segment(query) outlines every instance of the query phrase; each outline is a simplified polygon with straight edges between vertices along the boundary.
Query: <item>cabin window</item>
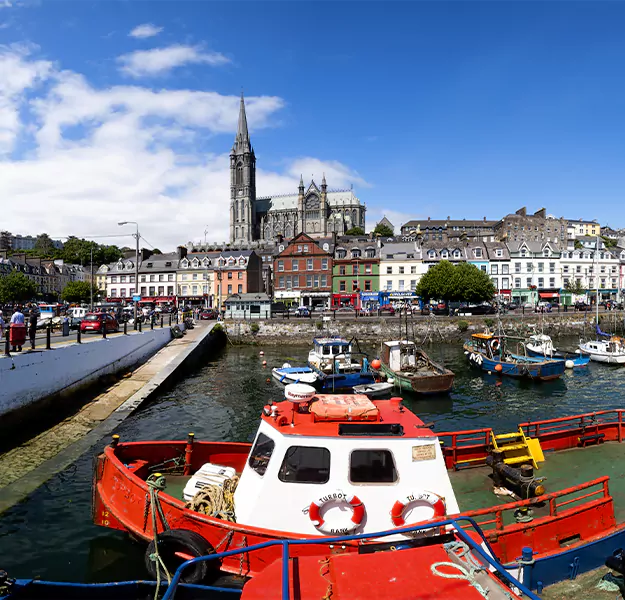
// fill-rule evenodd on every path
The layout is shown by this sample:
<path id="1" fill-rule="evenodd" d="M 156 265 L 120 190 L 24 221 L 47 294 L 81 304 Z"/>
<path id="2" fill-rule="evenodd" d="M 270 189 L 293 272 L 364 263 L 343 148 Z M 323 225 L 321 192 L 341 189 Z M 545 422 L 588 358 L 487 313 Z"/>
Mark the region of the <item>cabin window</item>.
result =
<path id="1" fill-rule="evenodd" d="M 275 447 L 275 444 L 273 440 L 261 432 L 258 436 L 249 458 L 248 463 L 251 468 L 260 475 L 263 476 L 266 471 L 272 454 Z"/>
<path id="2" fill-rule="evenodd" d="M 329 479 L 330 469 L 330 452 L 325 448 L 317 447 L 295 446 L 290 446 L 287 450 L 278 475 L 280 481 L 291 483 L 303 483 L 320 484 L 327 483 Z"/>
<path id="3" fill-rule="evenodd" d="M 397 481 L 398 476 L 392 453 L 387 450 L 373 450 L 355 450 L 351 453 L 350 464 L 350 474 L 349 478 L 350 482 L 363 484 L 370 483 L 393 483 Z"/>

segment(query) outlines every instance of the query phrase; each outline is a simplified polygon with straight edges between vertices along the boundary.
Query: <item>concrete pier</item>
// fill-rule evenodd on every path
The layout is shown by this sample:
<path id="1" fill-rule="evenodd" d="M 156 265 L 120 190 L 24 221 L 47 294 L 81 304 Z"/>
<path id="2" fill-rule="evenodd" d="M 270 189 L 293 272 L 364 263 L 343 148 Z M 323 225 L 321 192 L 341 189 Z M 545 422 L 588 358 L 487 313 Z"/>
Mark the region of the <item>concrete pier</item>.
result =
<path id="1" fill-rule="evenodd" d="M 183 338 L 173 340 L 142 365 L 105 390 L 76 414 L 34 438 L 0 456 L 0 513 L 26 497 L 51 477 L 67 467 L 101 439 L 114 431 L 115 427 L 142 404 L 171 381 L 182 367 L 211 345 L 223 343 L 223 336 L 211 335 L 215 322 L 197 324 L 195 328 L 187 331 Z"/>

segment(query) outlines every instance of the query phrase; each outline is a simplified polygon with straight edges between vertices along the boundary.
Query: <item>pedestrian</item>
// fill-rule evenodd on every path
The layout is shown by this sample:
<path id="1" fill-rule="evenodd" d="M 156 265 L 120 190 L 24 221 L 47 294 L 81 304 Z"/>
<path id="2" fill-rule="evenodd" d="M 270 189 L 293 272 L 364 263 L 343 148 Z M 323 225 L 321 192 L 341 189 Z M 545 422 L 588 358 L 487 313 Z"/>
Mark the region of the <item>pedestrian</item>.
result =
<path id="1" fill-rule="evenodd" d="M 0 310 L 0 338 L 4 339 L 4 332 L 5 322 L 3 318 L 3 314 L 1 308 Z"/>
<path id="2" fill-rule="evenodd" d="M 29 328 L 28 330 L 31 348 L 31 349 L 35 350 L 35 342 L 37 326 L 37 312 L 31 304 L 30 310 L 29 321 Z"/>
<path id="3" fill-rule="evenodd" d="M 19 306 L 17 306 L 11 318 L 10 322 L 10 326 L 17 325 L 16 329 L 21 328 L 25 328 L 25 319 L 24 315 L 21 311 Z M 12 346 L 12 351 L 15 352 L 17 346 L 17 351 L 20 352 L 22 351 L 22 344 L 16 341 Z M 25 340 L 25 335 L 16 335 L 15 339 L 21 341 Z"/>

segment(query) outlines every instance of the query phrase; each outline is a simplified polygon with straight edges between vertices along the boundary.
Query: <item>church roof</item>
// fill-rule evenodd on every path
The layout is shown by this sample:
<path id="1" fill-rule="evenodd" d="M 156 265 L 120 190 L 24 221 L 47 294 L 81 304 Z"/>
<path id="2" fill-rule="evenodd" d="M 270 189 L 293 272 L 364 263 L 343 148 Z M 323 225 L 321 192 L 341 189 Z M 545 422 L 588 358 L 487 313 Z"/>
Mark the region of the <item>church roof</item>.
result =
<path id="1" fill-rule="evenodd" d="M 282 210 L 297 209 L 298 193 L 290 194 L 258 197 L 256 201 L 268 201 L 270 209 L 277 210 Z M 354 205 L 360 205 L 360 201 L 355 195 L 352 190 L 335 190 L 327 192 L 327 199 L 330 207 L 335 208 Z"/>

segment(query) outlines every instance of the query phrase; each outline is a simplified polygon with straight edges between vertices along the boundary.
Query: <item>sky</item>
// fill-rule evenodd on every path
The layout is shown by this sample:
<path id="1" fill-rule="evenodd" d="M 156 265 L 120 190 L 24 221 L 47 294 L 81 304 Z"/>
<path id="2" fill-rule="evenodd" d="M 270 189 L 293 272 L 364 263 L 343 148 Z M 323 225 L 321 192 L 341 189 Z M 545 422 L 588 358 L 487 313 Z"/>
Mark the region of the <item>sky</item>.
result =
<path id="1" fill-rule="evenodd" d="M 23 234 L 78 235 L 130 246 L 132 226 L 118 227 L 118 221 L 138 221 L 145 245 L 167 250 L 190 241 L 227 241 L 229 228 L 229 155 L 236 127 L 240 92 L 245 94 L 250 135 L 257 157 L 257 196 L 296 192 L 300 176 L 319 182 L 325 171 L 329 189 L 352 187 L 367 209 L 368 230 L 385 214 L 397 227 L 412 218 L 496 219 L 525 205 L 532 212 L 544 207 L 557 217 L 595 219 L 614 227 L 625 227 L 625 47 L 623 2 L 265 2 L 0 0 L 0 228 Z"/>

